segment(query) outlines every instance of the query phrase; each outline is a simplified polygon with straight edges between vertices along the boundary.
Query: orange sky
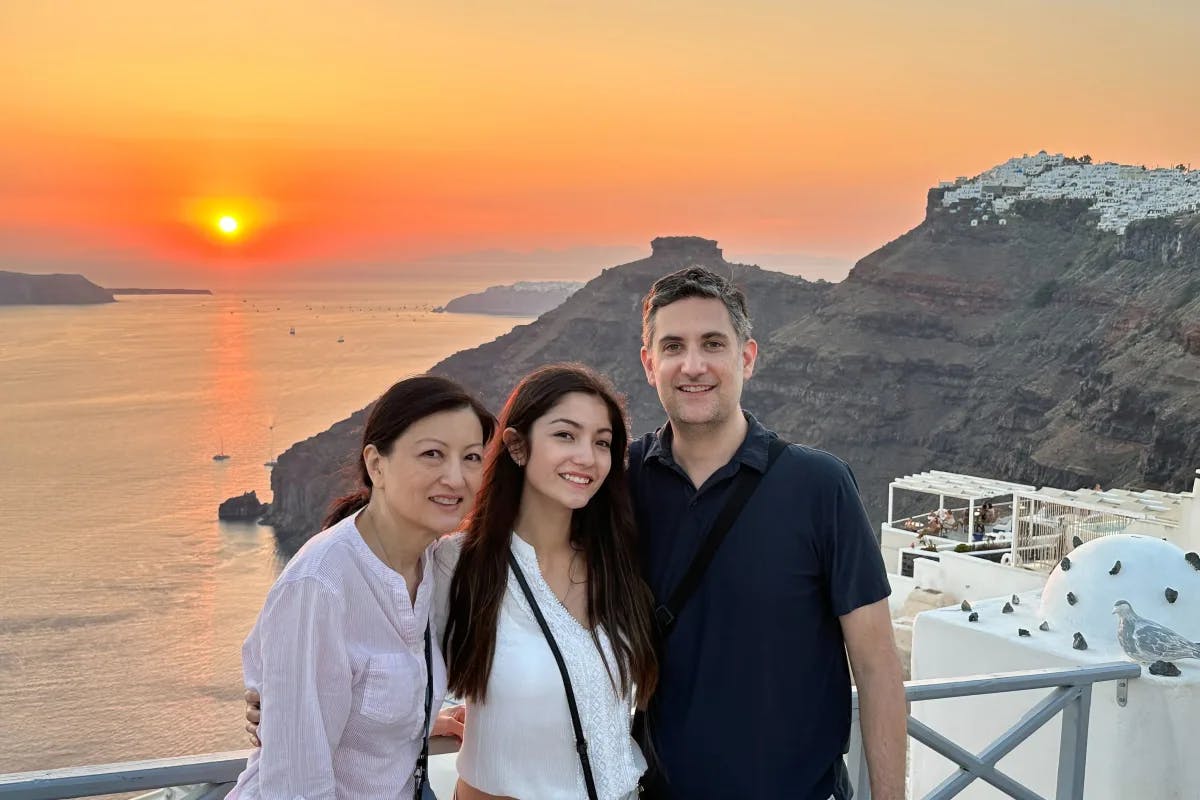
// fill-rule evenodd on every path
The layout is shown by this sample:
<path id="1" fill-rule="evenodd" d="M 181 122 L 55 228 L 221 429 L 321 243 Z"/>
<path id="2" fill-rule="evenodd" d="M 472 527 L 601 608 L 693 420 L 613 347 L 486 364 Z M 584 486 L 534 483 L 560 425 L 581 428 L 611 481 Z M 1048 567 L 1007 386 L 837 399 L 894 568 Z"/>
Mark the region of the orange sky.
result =
<path id="1" fill-rule="evenodd" d="M 847 264 L 920 221 L 927 186 L 1039 148 L 1131 163 L 1200 165 L 1200 56 L 1193 40 L 1200 27 L 1200 4 L 1091 2 L 778 2 L 432 3 L 423 7 L 394 0 L 3 0 L 0 17 L 0 269 L 80 271 L 101 280 L 270 275 L 341 265 L 392 264 L 484 249 L 573 251 L 585 247 L 641 248 L 656 234 L 693 233 L 718 238 L 731 257 L 773 253 L 780 268 L 813 256 Z M 223 212 L 239 216 L 245 236 L 222 242 L 211 227 Z"/>

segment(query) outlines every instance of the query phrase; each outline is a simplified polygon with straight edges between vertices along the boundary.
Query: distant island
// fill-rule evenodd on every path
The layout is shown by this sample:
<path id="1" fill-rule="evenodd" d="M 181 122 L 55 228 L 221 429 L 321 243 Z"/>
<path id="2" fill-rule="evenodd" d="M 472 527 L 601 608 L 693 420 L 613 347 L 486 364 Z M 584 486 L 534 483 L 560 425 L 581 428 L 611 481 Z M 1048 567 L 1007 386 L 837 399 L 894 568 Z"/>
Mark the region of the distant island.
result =
<path id="1" fill-rule="evenodd" d="M 106 290 L 115 295 L 212 295 L 212 291 L 208 289 L 164 288 L 110 288 Z"/>
<path id="2" fill-rule="evenodd" d="M 0 271 L 0 305 L 79 305 L 111 303 L 116 301 L 115 295 L 213 295 L 210 289 L 160 288 L 104 288 L 77 274 L 35 274 Z"/>
<path id="3" fill-rule="evenodd" d="M 96 285 L 79 274 L 34 274 L 0 271 L 0 305 L 77 305 L 110 303 L 115 301 L 112 291 Z"/>
<path id="4" fill-rule="evenodd" d="M 557 307 L 565 300 L 583 286 L 582 282 L 560 281 L 548 281 L 538 282 L 524 281 L 505 286 L 492 286 L 482 292 L 470 294 L 453 299 L 444 306 L 433 309 L 435 313 L 467 313 L 512 316 L 538 316 Z"/>

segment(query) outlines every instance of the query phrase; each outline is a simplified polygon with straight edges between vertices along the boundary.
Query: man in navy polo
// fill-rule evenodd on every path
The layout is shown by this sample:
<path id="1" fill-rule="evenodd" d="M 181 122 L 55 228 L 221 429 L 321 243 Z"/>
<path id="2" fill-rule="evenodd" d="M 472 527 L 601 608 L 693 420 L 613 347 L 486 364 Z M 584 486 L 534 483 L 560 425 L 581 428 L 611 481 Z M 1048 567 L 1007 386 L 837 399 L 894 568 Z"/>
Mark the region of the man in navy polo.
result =
<path id="1" fill-rule="evenodd" d="M 827 453 L 792 443 L 768 470 L 713 558 L 695 594 L 681 610 L 663 647 L 659 686 L 647 717 L 650 742 L 659 767 L 650 777 L 650 799 L 780 798 L 845 800 L 851 794 L 842 758 L 850 730 L 850 661 L 859 692 L 861 722 L 873 799 L 903 800 L 907 711 L 887 600 L 890 590 L 878 546 L 848 465 Z M 658 279 L 644 300 L 642 360 L 648 382 L 656 388 L 669 422 L 634 443 L 629 450 L 631 482 L 642 541 L 645 576 L 659 604 L 667 602 L 724 503 L 739 470 L 765 471 L 772 433 L 740 408 L 743 383 L 753 374 L 757 353 L 743 294 L 724 277 L 695 266 Z"/>

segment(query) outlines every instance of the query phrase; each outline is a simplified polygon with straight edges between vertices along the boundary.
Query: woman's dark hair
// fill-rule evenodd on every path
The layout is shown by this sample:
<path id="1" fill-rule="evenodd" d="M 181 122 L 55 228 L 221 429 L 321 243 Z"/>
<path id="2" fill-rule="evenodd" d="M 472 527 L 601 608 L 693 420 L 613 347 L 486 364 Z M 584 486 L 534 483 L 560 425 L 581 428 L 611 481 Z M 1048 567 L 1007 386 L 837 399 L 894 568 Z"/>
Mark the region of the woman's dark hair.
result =
<path id="1" fill-rule="evenodd" d="M 508 398 L 500 417 L 499 430 L 514 429 L 528 442 L 532 425 L 571 392 L 598 397 L 606 405 L 613 429 L 609 475 L 587 505 L 572 514 L 570 543 L 585 554 L 587 565 L 588 619 L 594 643 L 600 648 L 596 625 L 602 625 L 612 644 L 618 676 L 609 675 L 624 694 L 636 688 L 636 705 L 644 708 L 657 683 L 658 669 L 653 637 L 651 592 L 640 576 L 635 549 L 636 530 L 626 475 L 627 425 L 622 402 L 607 380 L 579 364 L 558 364 L 540 368 L 523 379 Z M 524 484 L 524 473 L 498 435 L 489 449 L 475 506 L 469 520 L 450 591 L 449 618 L 443 640 L 451 693 L 483 702 L 494 657 L 500 608 L 508 583 L 510 542 Z"/>
<path id="2" fill-rule="evenodd" d="M 425 418 L 441 412 L 469 409 L 477 416 L 482 427 L 484 444 L 488 444 L 496 429 L 496 419 L 481 403 L 454 381 L 440 376 L 424 375 L 398 381 L 381 395 L 371 408 L 363 430 L 362 442 L 358 452 L 357 467 L 360 489 L 334 500 L 321 527 L 327 528 L 365 507 L 371 497 L 372 483 L 362 456 L 363 449 L 373 444 L 383 456 L 389 455 L 396 439 L 414 424 Z"/>

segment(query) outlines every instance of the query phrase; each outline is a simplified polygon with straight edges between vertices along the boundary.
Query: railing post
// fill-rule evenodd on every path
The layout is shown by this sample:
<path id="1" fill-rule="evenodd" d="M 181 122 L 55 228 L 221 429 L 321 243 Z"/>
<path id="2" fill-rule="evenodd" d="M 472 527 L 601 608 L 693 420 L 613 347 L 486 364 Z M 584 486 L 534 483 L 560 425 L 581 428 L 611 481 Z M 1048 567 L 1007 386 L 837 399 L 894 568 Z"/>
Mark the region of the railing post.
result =
<path id="1" fill-rule="evenodd" d="M 1080 691 L 1076 699 L 1067 705 L 1062 711 L 1058 777 L 1056 793 L 1056 800 L 1083 800 L 1090 707 L 1093 684 L 1088 683 L 1079 687 Z"/>
<path id="2" fill-rule="evenodd" d="M 857 692 L 852 694 L 852 715 L 850 736 L 848 748 L 845 759 L 851 783 L 853 787 L 855 800 L 870 800 L 870 789 L 869 774 L 863 742 Z"/>
<path id="3" fill-rule="evenodd" d="M 859 726 L 859 737 L 857 774 L 855 782 L 854 797 L 864 800 L 871 800 L 871 788 L 868 763 L 866 756 L 866 751 L 862 741 L 861 732 L 861 726 Z"/>

